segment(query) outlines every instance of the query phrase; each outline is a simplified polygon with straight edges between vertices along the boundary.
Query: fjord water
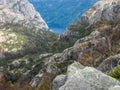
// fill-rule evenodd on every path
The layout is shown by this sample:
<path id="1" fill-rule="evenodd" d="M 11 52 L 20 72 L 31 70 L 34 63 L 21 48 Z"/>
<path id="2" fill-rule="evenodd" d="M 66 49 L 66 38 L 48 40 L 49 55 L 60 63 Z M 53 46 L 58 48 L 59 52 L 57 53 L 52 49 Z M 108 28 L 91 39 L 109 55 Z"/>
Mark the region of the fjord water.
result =
<path id="1" fill-rule="evenodd" d="M 55 27 L 50 27 L 50 28 L 54 33 L 58 34 L 62 34 L 65 30 L 65 28 Z"/>
<path id="2" fill-rule="evenodd" d="M 67 27 L 72 23 L 78 20 L 84 12 L 88 10 L 96 1 L 99 1 L 97 0 L 29 0 L 34 6 L 38 12 L 40 12 L 41 15 L 48 25 L 50 29 L 52 29 L 55 33 L 59 33 L 60 34 L 64 32 L 66 28 Z"/>

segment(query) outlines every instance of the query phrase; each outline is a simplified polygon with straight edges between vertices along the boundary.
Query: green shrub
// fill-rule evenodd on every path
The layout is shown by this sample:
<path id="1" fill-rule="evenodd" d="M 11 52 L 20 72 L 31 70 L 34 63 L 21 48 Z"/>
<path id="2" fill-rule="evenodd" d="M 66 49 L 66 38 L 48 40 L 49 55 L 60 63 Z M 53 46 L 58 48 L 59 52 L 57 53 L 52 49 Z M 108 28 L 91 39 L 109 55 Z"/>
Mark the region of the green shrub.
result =
<path id="1" fill-rule="evenodd" d="M 17 82 L 21 76 L 22 74 L 20 72 L 14 73 L 14 74 L 7 71 L 4 73 L 6 81 L 11 81 L 13 83 Z"/>
<path id="2" fill-rule="evenodd" d="M 120 66 L 118 67 L 116 67 L 112 73 L 108 74 L 110 76 L 120 81 Z"/>

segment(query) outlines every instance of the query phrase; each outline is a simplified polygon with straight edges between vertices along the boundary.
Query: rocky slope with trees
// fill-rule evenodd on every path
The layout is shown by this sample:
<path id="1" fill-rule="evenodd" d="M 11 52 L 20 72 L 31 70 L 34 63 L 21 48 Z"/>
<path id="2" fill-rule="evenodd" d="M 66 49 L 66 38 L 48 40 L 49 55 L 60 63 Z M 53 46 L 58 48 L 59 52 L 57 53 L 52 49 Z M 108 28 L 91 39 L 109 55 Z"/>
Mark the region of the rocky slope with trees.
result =
<path id="1" fill-rule="evenodd" d="M 50 49 L 48 48 L 47 48 L 50 44 L 50 43 L 56 39 L 57 35 L 52 32 L 49 30 L 47 25 L 38 12 L 34 9 L 33 5 L 28 2 L 28 0 L 13 0 L 15 1 L 7 0 L 0 0 L 0 59 L 8 59 L 20 57 L 30 53 L 38 52 L 38 53 L 42 52 L 41 53 L 46 51 Z"/>
<path id="2" fill-rule="evenodd" d="M 74 45 L 73 46 L 66 49 L 63 52 L 59 53 L 53 53 L 37 54 L 27 55 L 21 58 L 17 58 L 6 62 L 1 62 L 1 70 L 5 71 L 4 73 L 0 75 L 2 78 L 1 77 L 0 87 L 4 89 L 11 90 L 27 90 L 25 89 L 32 90 L 85 90 L 119 90 L 120 88 L 120 61 L 119 63 L 120 57 L 120 17 L 119 19 L 120 10 L 119 5 L 120 7 L 120 0 L 100 0 L 89 10 L 84 14 L 78 22 L 70 26 L 68 30 L 66 32 L 72 32 L 71 34 L 67 33 L 66 33 L 67 37 L 61 36 L 59 41 L 66 42 L 70 42 L 74 39 Z M 99 19 L 99 20 L 96 18 L 98 17 L 100 18 L 104 14 L 105 15 L 104 19 Z M 94 21 L 95 21 L 94 23 L 90 23 Z M 82 18 L 87 18 L 88 19 L 84 19 Z M 95 20 L 98 20 L 98 21 L 97 22 Z M 94 12 L 93 10 L 94 7 Z"/>
<path id="3" fill-rule="evenodd" d="M 46 84 L 51 87 L 51 83 L 53 83 L 53 89 L 56 90 L 82 90 L 91 90 L 89 89 L 96 90 L 116 90 L 120 88 L 119 84 L 114 86 L 113 81 L 115 80 L 112 80 L 112 86 L 107 86 L 102 85 L 105 81 L 99 82 L 98 78 L 101 78 L 100 81 L 103 80 L 99 74 L 100 77 L 96 77 L 95 81 L 93 80 L 93 76 L 97 75 L 97 72 L 101 73 L 101 74 L 105 73 L 103 76 L 106 74 L 110 76 L 106 76 L 106 78 L 110 78 L 108 77 L 111 76 L 119 81 L 119 54 L 119 47 L 120 38 L 119 36 L 120 32 L 119 27 L 120 29 L 120 23 L 119 16 L 120 12 L 119 11 L 120 2 L 119 0 L 113 1 L 115 0 L 109 0 L 103 1 L 105 0 L 100 0 L 89 10 L 84 14 L 78 22 L 70 26 L 67 30 L 59 39 L 60 42 L 67 42 L 71 43 L 73 39 L 75 43 L 72 47 L 65 49 L 57 58 L 56 54 L 51 57 L 48 59 L 48 63 L 46 68 L 45 73 L 57 75 L 58 76 L 53 80 Z M 69 65 L 75 61 L 76 61 L 85 66 L 93 67 L 103 72 L 103 73 L 100 72 L 96 70 L 91 69 L 88 67 L 88 72 L 85 68 L 85 72 L 81 70 L 80 71 L 74 70 L 72 71 L 76 71 L 69 75 L 69 67 L 66 67 Z M 41 90 L 45 84 L 46 83 L 42 83 L 44 84 L 38 86 Z M 90 73 L 96 74 L 95 75 L 91 75 L 92 77 L 89 76 L 89 72 Z M 76 67 L 80 67 L 79 65 L 74 67 L 73 66 L 73 70 Z M 109 85 L 110 85 L 110 82 L 106 82 Z M 49 88 L 46 85 L 46 90 Z M 36 77 L 40 78 L 42 77 L 38 77 L 39 73 Z M 97 21 L 93 23 L 90 23 L 94 21 Z M 85 79 L 83 81 L 83 78 L 87 78 Z M 44 80 L 40 82 L 45 82 Z M 97 82 L 98 86 L 95 84 Z M 105 15 L 104 17 L 101 15 Z M 68 72 L 66 72 L 67 70 L 68 68 Z M 83 75 L 80 73 L 84 73 Z M 51 78 L 48 76 L 47 76 L 47 77 Z M 56 42 L 55 45 L 57 44 Z M 90 72 L 89 69 L 91 70 Z M 60 75 L 59 77 L 58 74 Z M 78 76 L 80 75 L 81 77 Z M 87 85 L 89 86 L 84 86 Z"/>

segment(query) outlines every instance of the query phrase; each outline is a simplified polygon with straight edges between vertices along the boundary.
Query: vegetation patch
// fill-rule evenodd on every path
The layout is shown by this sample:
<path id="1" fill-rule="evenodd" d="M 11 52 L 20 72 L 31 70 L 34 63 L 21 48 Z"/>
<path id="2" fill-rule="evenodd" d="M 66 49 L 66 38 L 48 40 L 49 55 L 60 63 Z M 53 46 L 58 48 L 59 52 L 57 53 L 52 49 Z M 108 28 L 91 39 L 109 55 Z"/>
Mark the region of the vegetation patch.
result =
<path id="1" fill-rule="evenodd" d="M 112 73 L 108 74 L 110 76 L 114 78 L 119 81 L 120 81 L 120 66 L 119 66 L 117 67 L 116 67 Z"/>

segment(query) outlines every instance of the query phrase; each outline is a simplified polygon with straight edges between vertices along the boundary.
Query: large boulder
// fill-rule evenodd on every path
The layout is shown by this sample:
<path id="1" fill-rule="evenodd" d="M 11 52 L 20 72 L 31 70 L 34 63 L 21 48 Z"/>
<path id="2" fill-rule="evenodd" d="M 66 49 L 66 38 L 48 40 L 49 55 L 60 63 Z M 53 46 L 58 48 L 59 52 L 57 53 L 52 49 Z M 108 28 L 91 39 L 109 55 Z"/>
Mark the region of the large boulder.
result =
<path id="1" fill-rule="evenodd" d="M 68 75 L 67 80 L 63 86 L 58 89 L 61 90 L 109 90 L 110 87 L 114 87 L 116 85 L 120 85 L 120 82 L 116 80 L 111 77 L 106 75 L 99 71 L 94 68 L 90 67 L 84 67 L 86 68 L 80 67 L 82 66 L 78 63 L 75 63 L 71 65 L 68 67 L 68 73 L 67 71 Z"/>
<path id="2" fill-rule="evenodd" d="M 110 88 L 108 89 L 110 90 L 120 90 L 120 86 L 115 86 Z"/>
<path id="3" fill-rule="evenodd" d="M 58 75 L 53 81 L 53 90 L 59 90 L 59 88 L 63 85 L 64 85 L 65 82 L 67 78 L 66 75 Z"/>

